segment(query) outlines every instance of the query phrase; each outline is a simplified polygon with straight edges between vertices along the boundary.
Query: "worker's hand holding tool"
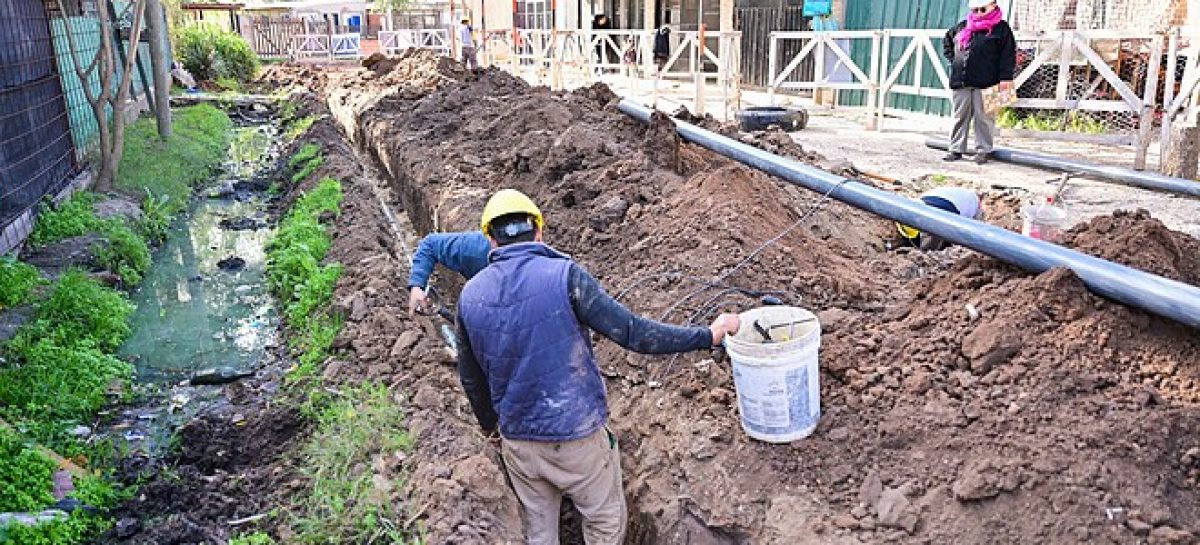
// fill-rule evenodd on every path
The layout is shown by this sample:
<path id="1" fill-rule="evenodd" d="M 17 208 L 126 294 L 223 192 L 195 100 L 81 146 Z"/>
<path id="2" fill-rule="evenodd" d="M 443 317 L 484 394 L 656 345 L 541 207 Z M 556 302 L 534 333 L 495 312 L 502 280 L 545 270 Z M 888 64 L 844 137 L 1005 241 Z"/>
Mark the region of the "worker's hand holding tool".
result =
<path id="1" fill-rule="evenodd" d="M 710 326 L 713 338 L 713 346 L 717 346 L 722 343 L 726 335 L 736 334 L 740 327 L 740 317 L 736 314 L 729 314 L 725 313 L 718 316 Z"/>
<path id="2" fill-rule="evenodd" d="M 425 291 L 423 288 L 414 286 L 410 290 L 410 294 L 408 306 L 410 318 L 418 311 L 423 312 L 428 304 L 428 299 Z"/>

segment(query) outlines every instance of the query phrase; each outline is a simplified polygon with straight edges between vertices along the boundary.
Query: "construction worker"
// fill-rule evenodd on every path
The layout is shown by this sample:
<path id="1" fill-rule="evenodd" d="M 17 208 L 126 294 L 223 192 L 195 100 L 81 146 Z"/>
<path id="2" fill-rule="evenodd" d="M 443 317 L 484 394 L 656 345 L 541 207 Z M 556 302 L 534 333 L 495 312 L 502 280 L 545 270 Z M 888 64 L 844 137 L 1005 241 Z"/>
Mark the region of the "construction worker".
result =
<path id="1" fill-rule="evenodd" d="M 473 30 L 470 25 L 470 20 L 466 18 L 461 20 L 461 25 L 458 30 L 458 37 L 461 43 L 461 48 L 462 62 L 467 68 L 471 69 L 478 68 L 476 56 L 476 48 L 472 34 Z"/>
<path id="2" fill-rule="evenodd" d="M 666 354 L 711 348 L 739 329 L 738 316 L 722 314 L 708 327 L 678 327 L 638 317 L 608 295 L 593 277 L 569 257 L 543 243 L 544 218 L 538 207 L 525 195 L 512 189 L 495 193 L 484 209 L 480 226 L 493 245 L 489 266 L 467 283 L 459 299 L 458 334 L 461 345 L 457 355 L 460 378 L 482 429 L 489 434 L 498 431 L 505 468 L 520 502 L 528 544 L 557 544 L 561 499 L 567 495 L 582 514 L 586 544 L 622 544 L 627 521 L 617 440 L 606 426 L 608 415 L 605 385 L 595 358 L 588 328 L 631 350 L 644 353 Z"/>
<path id="3" fill-rule="evenodd" d="M 427 286 L 435 265 L 440 264 L 469 280 L 486 267 L 488 253 L 492 247 L 486 236 L 477 231 L 452 233 L 436 233 L 428 235 L 421 240 L 413 257 L 408 286 L 410 291 L 408 308 L 410 316 L 419 311 L 423 311 L 428 304 Z"/>
<path id="4" fill-rule="evenodd" d="M 929 206 L 964 217 L 974 219 L 981 219 L 983 211 L 980 197 L 974 190 L 962 187 L 943 186 L 931 190 L 921 195 L 918 200 Z M 944 249 L 951 244 L 932 234 L 922 233 L 916 229 L 896 222 L 896 227 L 904 240 L 913 246 L 925 251 L 935 251 Z"/>

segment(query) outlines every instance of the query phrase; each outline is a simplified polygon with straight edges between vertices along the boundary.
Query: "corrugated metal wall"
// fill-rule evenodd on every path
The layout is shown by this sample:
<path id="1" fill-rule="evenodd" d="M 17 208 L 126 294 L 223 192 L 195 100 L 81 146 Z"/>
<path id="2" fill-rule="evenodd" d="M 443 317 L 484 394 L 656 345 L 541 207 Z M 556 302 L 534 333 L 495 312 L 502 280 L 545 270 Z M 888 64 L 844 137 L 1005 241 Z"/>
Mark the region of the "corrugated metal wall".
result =
<path id="1" fill-rule="evenodd" d="M 79 62 L 86 67 L 100 48 L 100 23 L 94 15 L 66 17 L 54 17 L 51 22 L 55 48 L 73 134 L 76 145 L 82 154 L 97 144 L 98 127 L 92 110 L 86 99 L 81 82 L 73 67 L 66 28 L 73 29 Z M 142 95 L 146 86 L 135 67 L 131 93 L 134 98 Z M 138 55 L 148 70 L 150 57 L 148 44 L 141 43 Z M 93 72 L 88 84 L 97 94 L 100 89 L 98 70 Z M 120 82 L 123 66 L 118 57 L 117 76 L 114 81 Z M 123 42 L 127 49 L 130 44 Z"/>
<path id="2" fill-rule="evenodd" d="M 905 29 L 947 29 L 962 19 L 965 13 L 965 2 L 961 0 L 846 0 L 845 30 Z M 950 105 L 947 99 L 907 96 L 896 96 L 889 101 L 890 107 L 939 115 L 950 115 Z M 893 38 L 890 44 L 889 65 L 896 63 L 911 40 L 902 38 Z M 862 105 L 865 101 L 865 92 L 843 93 L 841 100 L 845 105 Z M 937 85 L 937 78 L 928 60 L 923 60 L 926 64 L 923 70 L 923 79 L 926 84 Z M 866 51 L 852 51 L 851 55 L 860 66 L 868 66 L 869 57 Z M 914 69 L 910 68 L 903 72 L 898 81 L 902 83 L 912 82 Z"/>

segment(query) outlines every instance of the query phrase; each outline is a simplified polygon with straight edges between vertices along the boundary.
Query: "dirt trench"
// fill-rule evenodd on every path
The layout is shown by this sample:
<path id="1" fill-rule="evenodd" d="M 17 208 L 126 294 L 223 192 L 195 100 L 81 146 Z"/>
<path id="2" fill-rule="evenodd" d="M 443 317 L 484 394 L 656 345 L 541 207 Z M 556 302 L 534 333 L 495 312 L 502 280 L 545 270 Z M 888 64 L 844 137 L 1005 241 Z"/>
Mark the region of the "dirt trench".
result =
<path id="1" fill-rule="evenodd" d="M 596 350 L 608 383 L 612 423 L 620 438 L 632 519 L 628 543 L 1137 543 L 1192 543 L 1200 529 L 1200 341 L 1195 331 L 1093 296 L 1068 270 L 1031 275 L 960 248 L 937 254 L 885 251 L 888 223 L 838 203 L 828 201 L 728 282 L 818 311 L 822 324 L 822 422 L 813 437 L 782 446 L 749 440 L 739 427 L 729 366 L 716 353 L 654 358 L 631 354 L 602 339 Z M 267 76 L 316 88 L 350 138 L 382 163 L 401 208 L 420 231 L 473 229 L 486 196 L 505 186 L 529 193 L 546 212 L 549 243 L 571 254 L 635 310 L 676 322 L 704 322 L 718 312 L 757 306 L 756 297 L 708 292 L 677 304 L 697 287 L 689 277 L 714 277 L 806 214 L 819 198 L 680 141 L 664 122 L 642 126 L 615 111 L 612 93 L 601 86 L 556 94 L 493 70 L 471 72 L 412 53 L 385 70 L 299 75 L 284 67 Z M 338 339 L 346 355 L 336 370 L 396 377 L 411 396 L 418 439 L 409 494 L 420 499 L 432 543 L 494 543 L 517 539 L 516 510 L 492 451 L 482 443 L 452 367 L 428 324 L 408 325 L 402 314 L 403 283 L 377 215 L 359 200 L 354 226 L 334 242 L 349 270 L 337 295 L 347 310 L 366 297 L 368 311 Z M 1142 211 L 1096 218 L 1069 233 L 1067 245 L 1196 284 L 1200 242 L 1166 228 Z M 767 134 L 754 143 L 829 168 L 797 146 Z M 1011 202 L 989 195 L 989 221 L 1011 223 Z"/>

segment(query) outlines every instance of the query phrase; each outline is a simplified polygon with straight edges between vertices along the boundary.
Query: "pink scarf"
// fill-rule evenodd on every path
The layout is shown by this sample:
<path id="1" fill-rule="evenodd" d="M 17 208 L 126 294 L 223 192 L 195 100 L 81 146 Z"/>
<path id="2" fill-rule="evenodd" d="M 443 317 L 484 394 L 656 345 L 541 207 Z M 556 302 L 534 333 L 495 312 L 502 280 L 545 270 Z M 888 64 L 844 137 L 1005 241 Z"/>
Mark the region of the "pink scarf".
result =
<path id="1" fill-rule="evenodd" d="M 980 15 L 973 12 L 968 13 L 967 23 L 957 36 L 957 40 L 961 48 L 965 50 L 969 47 L 973 33 L 980 31 L 985 31 L 990 35 L 992 28 L 1002 20 L 1002 15 L 1001 11 L 998 7 L 986 14 Z"/>

